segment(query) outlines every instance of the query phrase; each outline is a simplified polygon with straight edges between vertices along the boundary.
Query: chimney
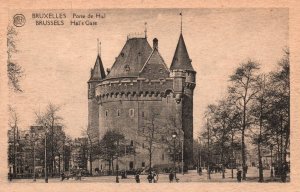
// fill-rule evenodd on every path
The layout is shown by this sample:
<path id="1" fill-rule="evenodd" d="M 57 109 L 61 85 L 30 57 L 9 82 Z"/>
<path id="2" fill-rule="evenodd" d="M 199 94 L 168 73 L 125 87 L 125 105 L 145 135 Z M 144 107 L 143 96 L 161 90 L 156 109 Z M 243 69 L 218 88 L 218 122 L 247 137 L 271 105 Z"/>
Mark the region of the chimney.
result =
<path id="1" fill-rule="evenodd" d="M 153 40 L 153 49 L 158 49 L 158 40 L 159 39 L 155 38 Z"/>
<path id="2" fill-rule="evenodd" d="M 111 68 L 107 68 L 106 70 L 107 72 L 107 76 L 109 74 L 111 70 L 109 69 Z"/>

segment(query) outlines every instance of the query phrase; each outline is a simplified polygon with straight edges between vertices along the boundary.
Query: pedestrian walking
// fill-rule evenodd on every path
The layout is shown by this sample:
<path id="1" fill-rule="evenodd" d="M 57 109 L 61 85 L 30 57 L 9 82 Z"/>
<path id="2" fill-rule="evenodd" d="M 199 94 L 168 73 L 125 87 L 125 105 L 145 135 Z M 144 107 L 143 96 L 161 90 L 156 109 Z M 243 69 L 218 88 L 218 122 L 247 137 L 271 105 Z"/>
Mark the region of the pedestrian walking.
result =
<path id="1" fill-rule="evenodd" d="M 63 171 L 61 173 L 61 180 L 62 182 L 65 178 L 65 175 Z"/>
<path id="2" fill-rule="evenodd" d="M 242 176 L 242 171 L 238 169 L 237 172 L 237 181 L 240 182 L 241 182 Z"/>
<path id="3" fill-rule="evenodd" d="M 149 172 L 147 179 L 149 183 L 152 183 L 153 177 L 152 172 Z"/>
<path id="4" fill-rule="evenodd" d="M 82 177 L 81 170 L 79 170 L 78 173 L 77 178 L 78 176 L 78 180 L 81 180 L 81 175 Z"/>
<path id="5" fill-rule="evenodd" d="M 153 179 L 154 183 L 157 183 L 158 181 L 158 173 L 155 173 L 154 171 L 153 175 Z"/>
<path id="6" fill-rule="evenodd" d="M 136 183 L 140 183 L 140 179 L 138 171 L 135 176 Z"/>
<path id="7" fill-rule="evenodd" d="M 173 172 L 170 172 L 169 177 L 169 182 L 172 183 L 174 179 L 174 175 Z"/>
<path id="8" fill-rule="evenodd" d="M 12 181 L 13 175 L 10 171 L 8 174 L 9 180 L 10 181 Z"/>
<path id="9" fill-rule="evenodd" d="M 202 169 L 203 168 L 199 167 L 199 175 L 202 175 Z"/>

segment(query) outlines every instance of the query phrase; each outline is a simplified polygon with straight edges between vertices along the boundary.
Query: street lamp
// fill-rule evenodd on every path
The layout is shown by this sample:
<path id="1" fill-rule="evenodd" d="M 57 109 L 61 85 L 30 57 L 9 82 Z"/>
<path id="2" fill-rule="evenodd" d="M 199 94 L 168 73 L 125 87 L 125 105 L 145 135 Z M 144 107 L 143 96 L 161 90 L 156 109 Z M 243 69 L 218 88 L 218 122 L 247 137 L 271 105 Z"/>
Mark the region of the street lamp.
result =
<path id="1" fill-rule="evenodd" d="M 35 137 L 35 133 L 32 133 L 33 143 L 33 181 L 36 181 L 36 170 L 35 169 L 36 165 L 34 164 L 36 164 L 35 159 L 36 154 L 35 153 L 35 144 L 36 142 Z"/>
<path id="2" fill-rule="evenodd" d="M 273 178 L 273 156 L 272 152 L 273 148 L 273 145 L 270 145 L 271 157 L 271 178 Z"/>
<path id="3" fill-rule="evenodd" d="M 45 144 L 44 142 L 45 146 L 44 157 L 45 155 L 44 159 L 45 157 L 45 166 L 44 164 L 45 170 L 44 169 L 45 174 L 45 183 L 48 183 L 48 179 L 47 166 L 47 135 L 46 124 L 45 127 Z"/>
<path id="4" fill-rule="evenodd" d="M 119 140 L 117 140 L 117 153 L 116 166 L 116 183 L 119 183 L 118 169 L 119 169 L 118 161 L 119 151 Z"/>
<path id="5" fill-rule="evenodd" d="M 176 178 L 176 166 L 175 159 L 176 155 L 175 150 L 175 143 L 177 135 L 177 133 L 175 132 L 172 133 L 173 143 L 173 148 L 174 146 L 173 153 L 173 160 L 174 166 L 173 164 L 174 168 L 174 172 Z"/>
<path id="6" fill-rule="evenodd" d="M 19 157 L 18 152 L 19 142 L 17 138 L 17 142 L 15 144 L 15 150 L 16 148 L 15 155 L 15 178 L 17 178 L 18 166 L 19 162 L 18 164 L 19 160 L 18 162 Z"/>
<path id="7" fill-rule="evenodd" d="M 202 173 L 202 142 L 199 138 L 198 140 L 199 146 L 198 151 L 199 149 L 198 154 L 198 174 L 201 175 Z"/>
<path id="8" fill-rule="evenodd" d="M 184 138 L 182 138 L 181 147 L 181 167 L 182 175 L 184 175 L 184 157 L 183 153 L 184 143 Z"/>

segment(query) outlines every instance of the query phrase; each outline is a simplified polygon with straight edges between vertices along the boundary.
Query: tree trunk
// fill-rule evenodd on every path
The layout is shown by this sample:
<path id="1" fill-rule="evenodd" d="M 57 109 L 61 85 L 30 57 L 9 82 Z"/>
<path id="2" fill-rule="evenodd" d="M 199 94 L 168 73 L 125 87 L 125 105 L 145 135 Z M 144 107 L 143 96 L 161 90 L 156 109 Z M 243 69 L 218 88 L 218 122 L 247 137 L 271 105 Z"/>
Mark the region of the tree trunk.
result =
<path id="1" fill-rule="evenodd" d="M 151 172 L 152 166 L 152 151 L 150 151 L 149 154 L 149 168 Z"/>
<path id="2" fill-rule="evenodd" d="M 234 178 L 233 169 L 233 160 L 235 159 L 234 154 L 233 144 L 234 140 L 234 134 L 232 130 L 231 137 L 231 145 L 232 153 L 231 168 L 231 178 Z"/>
<path id="3" fill-rule="evenodd" d="M 61 155 L 59 153 L 59 160 L 58 173 L 62 172 L 61 171 Z"/>
<path id="4" fill-rule="evenodd" d="M 55 167 L 54 163 L 55 165 L 54 158 L 54 124 L 52 120 L 51 131 L 51 177 L 55 176 L 54 175 L 54 165 Z"/>
<path id="5" fill-rule="evenodd" d="M 258 153 L 259 167 L 259 182 L 263 182 L 264 178 L 263 177 L 263 167 L 262 163 L 261 150 L 260 141 L 258 144 Z"/>
<path id="6" fill-rule="evenodd" d="M 223 151 L 222 153 L 222 179 L 225 179 L 225 169 L 224 162 Z"/>
<path id="7" fill-rule="evenodd" d="M 246 164 L 245 149 L 245 145 L 244 140 L 245 139 L 244 136 L 245 138 L 244 132 L 244 128 L 242 131 L 242 145 L 241 149 L 242 153 L 242 167 L 243 169 L 242 174 L 243 172 L 242 177 L 243 178 L 241 179 L 246 180 L 246 174 L 245 170 Z"/>
<path id="8" fill-rule="evenodd" d="M 114 164 L 113 159 L 113 157 L 111 161 L 112 173 L 115 173 Z"/>
<path id="9" fill-rule="evenodd" d="M 263 177 L 263 167 L 262 163 L 261 148 L 262 136 L 263 120 L 263 103 L 264 101 L 262 96 L 262 99 L 260 101 L 260 111 L 259 132 L 258 148 L 258 152 L 259 168 L 259 182 L 263 182 L 264 178 Z"/>
<path id="10" fill-rule="evenodd" d="M 90 167 L 90 173 L 92 176 L 92 169 L 93 171 L 92 166 L 92 155 L 91 150 L 89 155 Z"/>
<path id="11" fill-rule="evenodd" d="M 109 173 L 107 174 L 111 175 L 111 160 L 108 161 L 109 165 Z"/>

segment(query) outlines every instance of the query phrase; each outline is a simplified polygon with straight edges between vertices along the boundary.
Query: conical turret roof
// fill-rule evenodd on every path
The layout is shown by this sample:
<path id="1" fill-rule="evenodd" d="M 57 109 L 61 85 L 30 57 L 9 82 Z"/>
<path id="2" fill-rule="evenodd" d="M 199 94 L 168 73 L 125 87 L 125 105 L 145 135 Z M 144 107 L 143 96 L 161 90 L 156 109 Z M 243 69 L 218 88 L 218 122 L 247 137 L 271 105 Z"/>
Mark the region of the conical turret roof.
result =
<path id="1" fill-rule="evenodd" d="M 178 69 L 185 70 L 194 71 L 193 66 L 192 68 L 191 60 L 189 57 L 187 50 L 182 33 L 181 32 L 178 42 L 174 55 L 170 68 L 171 70 Z"/>
<path id="2" fill-rule="evenodd" d="M 93 69 L 91 69 L 91 76 L 89 81 L 96 81 L 104 79 L 106 76 L 103 65 L 100 55 L 98 53 L 97 58 Z"/>

